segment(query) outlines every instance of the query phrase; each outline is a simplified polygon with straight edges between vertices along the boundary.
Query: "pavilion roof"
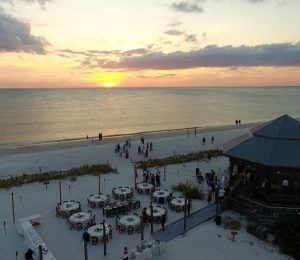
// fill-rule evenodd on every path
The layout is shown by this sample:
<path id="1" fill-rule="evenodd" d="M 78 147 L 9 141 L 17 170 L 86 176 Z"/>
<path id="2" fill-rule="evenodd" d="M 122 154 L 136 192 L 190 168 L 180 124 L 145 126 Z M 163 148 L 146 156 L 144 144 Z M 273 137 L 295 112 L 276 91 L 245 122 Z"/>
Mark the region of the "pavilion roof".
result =
<path id="1" fill-rule="evenodd" d="M 300 168 L 300 122 L 293 118 L 287 115 L 284 115 L 276 119 L 253 128 L 250 133 L 234 139 L 224 144 L 224 154 L 230 157 L 233 157 L 263 165 L 270 167 Z"/>

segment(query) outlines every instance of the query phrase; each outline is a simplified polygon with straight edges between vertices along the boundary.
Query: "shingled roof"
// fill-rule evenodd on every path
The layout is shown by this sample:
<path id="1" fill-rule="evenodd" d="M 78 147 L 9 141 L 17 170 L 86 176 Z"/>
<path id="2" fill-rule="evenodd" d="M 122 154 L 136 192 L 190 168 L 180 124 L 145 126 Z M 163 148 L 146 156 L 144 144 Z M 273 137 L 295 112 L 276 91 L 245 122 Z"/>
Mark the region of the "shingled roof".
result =
<path id="1" fill-rule="evenodd" d="M 234 139 L 224 144 L 224 154 L 228 156 L 252 162 L 270 167 L 300 168 L 300 122 L 293 118 L 287 115 L 283 115 L 283 116 L 253 128 L 249 134 Z"/>

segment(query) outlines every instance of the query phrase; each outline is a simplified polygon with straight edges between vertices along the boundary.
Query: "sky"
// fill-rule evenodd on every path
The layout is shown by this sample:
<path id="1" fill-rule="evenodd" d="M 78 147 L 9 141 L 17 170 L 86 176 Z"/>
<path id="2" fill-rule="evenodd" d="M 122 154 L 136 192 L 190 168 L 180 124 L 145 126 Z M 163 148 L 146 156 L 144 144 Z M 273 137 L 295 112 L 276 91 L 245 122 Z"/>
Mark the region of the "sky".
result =
<path id="1" fill-rule="evenodd" d="M 83 87 L 171 87 L 186 86 L 190 87 L 229 86 L 300 86 L 300 0 L 112 0 L 0 0 L 0 88 Z"/>

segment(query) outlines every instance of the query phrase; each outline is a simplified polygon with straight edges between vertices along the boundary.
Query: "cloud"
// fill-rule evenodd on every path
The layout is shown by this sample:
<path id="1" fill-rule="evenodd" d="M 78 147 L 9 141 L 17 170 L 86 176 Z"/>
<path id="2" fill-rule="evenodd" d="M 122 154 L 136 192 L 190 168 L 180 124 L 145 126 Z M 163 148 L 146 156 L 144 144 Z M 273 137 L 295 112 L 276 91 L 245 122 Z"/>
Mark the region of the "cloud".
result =
<path id="1" fill-rule="evenodd" d="M 20 21 L 13 17 L 4 13 L 4 12 L 0 10 L 0 52 L 26 52 L 40 54 L 46 54 L 46 50 L 45 47 L 50 44 L 42 37 L 38 36 L 33 36 L 31 33 L 31 29 L 30 24 L 25 23 Z"/>
<path id="2" fill-rule="evenodd" d="M 248 2 L 253 3 L 260 3 L 266 1 L 264 0 L 248 0 Z"/>
<path id="3" fill-rule="evenodd" d="M 141 78 L 153 79 L 162 78 L 172 78 L 178 76 L 175 74 L 171 74 L 171 73 L 169 74 L 164 74 L 156 76 L 149 76 L 143 75 L 137 77 Z"/>
<path id="4" fill-rule="evenodd" d="M 7 3 L 11 4 L 12 5 L 18 2 L 34 3 L 37 3 L 44 9 L 47 3 L 53 2 L 55 0 L 0 0 L 0 2 Z"/>
<path id="5" fill-rule="evenodd" d="M 165 35 L 166 34 L 174 36 L 178 36 L 184 34 L 184 32 L 177 30 L 171 30 L 173 29 L 165 31 Z"/>
<path id="6" fill-rule="evenodd" d="M 102 68 L 111 69 L 120 69 L 143 70 L 151 69 L 158 70 L 162 70 L 185 69 L 203 67 L 238 67 L 243 66 L 247 67 L 256 66 L 287 66 L 296 67 L 300 66 L 300 43 L 293 44 L 289 43 L 285 43 L 281 44 L 269 44 L 253 46 L 247 46 L 243 45 L 238 47 L 229 46 L 219 47 L 215 45 L 210 45 L 202 49 L 194 50 L 187 52 L 181 52 L 181 51 L 169 53 L 156 52 L 136 57 L 129 57 L 123 58 L 118 61 L 108 61 L 102 64 Z"/>
<path id="7" fill-rule="evenodd" d="M 189 34 L 185 35 L 185 41 L 188 42 L 198 42 L 197 37 L 197 35 L 195 34 Z"/>
<path id="8" fill-rule="evenodd" d="M 182 22 L 176 21 L 178 22 L 173 22 L 169 23 L 169 26 L 174 27 L 176 27 L 182 25 Z"/>
<path id="9" fill-rule="evenodd" d="M 185 2 L 173 3 L 171 6 L 172 9 L 177 12 L 190 13 L 200 13 L 204 12 L 203 8 L 198 5 L 197 1 L 196 1 L 193 3 Z"/>

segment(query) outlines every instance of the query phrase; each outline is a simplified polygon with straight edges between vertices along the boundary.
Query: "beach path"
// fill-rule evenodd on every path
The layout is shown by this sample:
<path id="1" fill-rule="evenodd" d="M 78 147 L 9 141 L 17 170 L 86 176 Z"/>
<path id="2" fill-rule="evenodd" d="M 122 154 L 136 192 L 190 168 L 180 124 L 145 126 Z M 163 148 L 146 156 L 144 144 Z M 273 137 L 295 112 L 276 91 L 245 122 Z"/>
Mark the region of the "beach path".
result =
<path id="1" fill-rule="evenodd" d="M 192 213 L 186 218 L 186 230 L 188 230 L 212 218 L 216 215 L 216 206 L 217 205 L 213 204 L 211 205 L 206 207 Z M 166 226 L 165 225 L 165 229 L 164 233 L 161 229 L 153 233 L 153 238 L 160 241 L 161 242 L 166 242 L 182 234 L 183 232 L 184 222 L 184 218 L 182 218 L 178 220 Z"/>

